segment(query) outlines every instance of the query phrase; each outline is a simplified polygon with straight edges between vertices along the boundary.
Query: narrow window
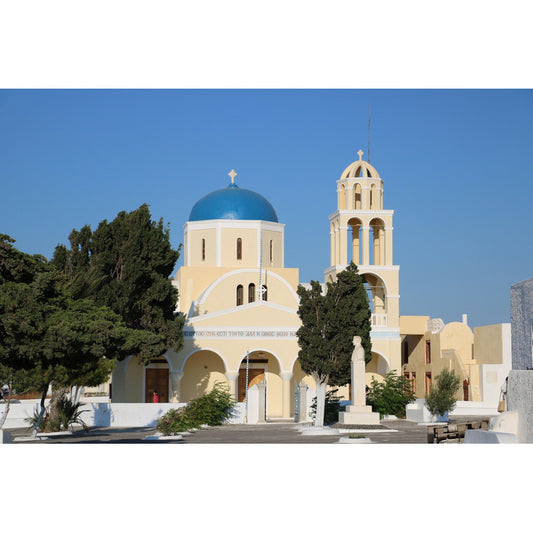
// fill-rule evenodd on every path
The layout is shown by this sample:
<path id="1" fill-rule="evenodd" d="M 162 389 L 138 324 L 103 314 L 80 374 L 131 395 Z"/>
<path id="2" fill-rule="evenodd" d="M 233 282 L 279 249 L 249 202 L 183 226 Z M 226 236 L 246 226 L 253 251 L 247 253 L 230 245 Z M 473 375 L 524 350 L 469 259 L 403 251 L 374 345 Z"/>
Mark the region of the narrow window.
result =
<path id="1" fill-rule="evenodd" d="M 205 239 L 202 239 L 202 261 L 205 261 Z"/>
<path id="2" fill-rule="evenodd" d="M 273 260 L 273 242 L 274 241 L 270 240 L 270 251 L 269 249 L 270 257 L 270 261 L 272 264 Z"/>
<path id="3" fill-rule="evenodd" d="M 262 294 L 262 298 L 260 298 L 264 301 L 267 301 L 267 287 L 266 285 L 262 285 L 262 291 L 261 289 Z"/>
<path id="4" fill-rule="evenodd" d="M 243 305 L 243 287 L 242 285 L 238 285 L 236 291 L 236 305 L 238 306 Z"/>
<path id="5" fill-rule="evenodd" d="M 425 391 L 428 395 L 431 389 L 431 380 L 432 382 L 431 372 L 426 372 L 425 375 Z"/>
<path id="6" fill-rule="evenodd" d="M 431 342 L 430 340 L 426 340 L 426 364 L 431 364 Z"/>
<path id="7" fill-rule="evenodd" d="M 248 303 L 254 302 L 255 300 L 255 284 L 251 283 L 248 288 Z"/>
<path id="8" fill-rule="evenodd" d="M 402 365 L 408 363 L 408 359 L 409 351 L 408 342 L 405 340 L 402 347 L 403 348 L 402 355 Z"/>
<path id="9" fill-rule="evenodd" d="M 237 251 L 236 249 L 237 260 L 242 260 L 242 240 L 243 239 L 239 238 L 237 240 Z"/>

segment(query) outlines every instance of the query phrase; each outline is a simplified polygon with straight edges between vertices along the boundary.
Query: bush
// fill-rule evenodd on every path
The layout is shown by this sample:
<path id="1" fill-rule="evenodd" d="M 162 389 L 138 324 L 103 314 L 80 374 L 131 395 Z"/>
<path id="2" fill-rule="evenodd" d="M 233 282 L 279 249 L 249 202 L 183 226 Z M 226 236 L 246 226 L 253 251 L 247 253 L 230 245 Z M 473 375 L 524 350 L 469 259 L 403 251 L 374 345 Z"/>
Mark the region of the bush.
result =
<path id="1" fill-rule="evenodd" d="M 231 396 L 226 385 L 217 382 L 214 387 L 210 392 L 199 398 L 190 401 L 187 406 L 177 409 L 171 409 L 157 421 L 156 427 L 158 431 L 165 435 L 171 435 L 208 425 L 213 426 L 222 424 L 227 421 L 235 404 L 235 402 Z"/>
<path id="2" fill-rule="evenodd" d="M 339 419 L 339 412 L 344 411 L 345 407 L 340 405 L 340 397 L 337 396 L 338 388 L 328 390 L 325 395 L 325 407 L 324 424 L 329 425 L 337 423 Z M 317 398 L 315 397 L 311 406 L 311 416 L 314 421 L 316 414 L 317 402 Z"/>
<path id="3" fill-rule="evenodd" d="M 80 402 L 74 403 L 71 399 L 66 396 L 62 396 L 58 402 L 57 409 L 57 416 L 52 417 L 50 412 L 46 412 L 41 421 L 38 431 L 43 432 L 53 432 L 66 431 L 74 424 L 79 424 L 83 427 L 84 431 L 88 431 L 88 427 L 82 419 L 81 414 L 87 410 L 80 410 L 82 405 Z M 31 417 L 24 419 L 33 429 L 37 423 L 40 414 L 40 410 L 36 409 Z"/>
<path id="4" fill-rule="evenodd" d="M 412 402 L 416 399 L 416 394 L 412 391 L 410 381 L 403 377 L 395 374 L 395 370 L 386 374 L 384 380 L 379 382 L 373 377 L 367 396 L 367 404 L 372 406 L 373 410 L 380 413 L 380 417 L 387 415 L 393 415 L 401 418 L 405 417 L 405 411 L 406 405 Z"/>
<path id="5" fill-rule="evenodd" d="M 426 396 L 425 405 L 432 415 L 438 415 L 442 416 L 447 412 L 451 411 L 455 408 L 456 402 L 456 395 L 461 385 L 460 377 L 453 372 L 445 369 L 435 378 L 436 386 L 432 387 L 428 395 Z"/>

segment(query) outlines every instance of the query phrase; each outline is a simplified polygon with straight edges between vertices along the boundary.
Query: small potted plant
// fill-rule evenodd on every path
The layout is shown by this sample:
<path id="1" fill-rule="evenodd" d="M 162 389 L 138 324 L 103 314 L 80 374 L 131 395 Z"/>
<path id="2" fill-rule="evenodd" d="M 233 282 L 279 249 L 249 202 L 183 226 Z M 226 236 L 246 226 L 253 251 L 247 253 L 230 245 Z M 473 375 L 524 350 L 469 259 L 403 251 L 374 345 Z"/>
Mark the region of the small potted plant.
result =
<path id="1" fill-rule="evenodd" d="M 454 410 L 457 401 L 456 396 L 460 386 L 460 379 L 453 370 L 451 371 L 445 369 L 435 378 L 436 386 L 432 387 L 426 398 L 425 403 L 426 407 L 433 416 L 436 422 L 447 422 L 449 419 L 449 412 Z"/>

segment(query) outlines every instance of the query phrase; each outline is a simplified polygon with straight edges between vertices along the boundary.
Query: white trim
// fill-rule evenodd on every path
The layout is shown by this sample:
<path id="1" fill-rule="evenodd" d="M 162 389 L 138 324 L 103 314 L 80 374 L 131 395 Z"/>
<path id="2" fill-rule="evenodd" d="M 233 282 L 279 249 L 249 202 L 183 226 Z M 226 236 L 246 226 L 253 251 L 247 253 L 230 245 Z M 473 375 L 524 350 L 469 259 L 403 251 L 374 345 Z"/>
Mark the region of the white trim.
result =
<path id="1" fill-rule="evenodd" d="M 190 221 L 185 224 L 185 231 L 202 230 L 211 229 L 219 227 L 221 228 L 256 229 L 261 227 L 270 231 L 281 233 L 286 225 L 282 223 L 258 220 L 217 219 L 211 219 L 213 220 L 197 221 Z"/>
<path id="2" fill-rule="evenodd" d="M 358 215 L 379 216 L 391 216 L 394 214 L 394 210 L 373 210 L 351 209 L 338 209 L 329 216 L 329 222 L 336 217 L 340 217 L 342 215 L 351 215 L 355 217 Z"/>
<path id="3" fill-rule="evenodd" d="M 210 326 L 202 327 L 184 326 L 183 331 L 185 338 L 197 338 L 226 340 L 227 339 L 244 339 L 267 338 L 270 340 L 280 340 L 295 339 L 299 327 L 287 327 L 273 325 L 275 326 L 264 326 L 260 327 L 248 326 Z"/>
<path id="4" fill-rule="evenodd" d="M 185 228 L 184 233 L 184 237 L 186 240 L 187 246 L 186 255 L 187 253 L 186 262 L 186 266 L 189 266 L 191 261 L 190 254 L 190 236 L 187 230 L 187 228 Z"/>
<path id="5" fill-rule="evenodd" d="M 205 302 L 212 290 L 221 282 L 233 276 L 236 276 L 247 273 L 252 273 L 259 274 L 259 268 L 243 268 L 230 271 L 218 278 L 207 287 L 198 297 L 192 304 L 201 305 Z M 284 284 L 294 296 L 296 304 L 299 303 L 296 292 L 284 278 L 275 272 L 269 271 L 269 275 L 272 276 Z"/>

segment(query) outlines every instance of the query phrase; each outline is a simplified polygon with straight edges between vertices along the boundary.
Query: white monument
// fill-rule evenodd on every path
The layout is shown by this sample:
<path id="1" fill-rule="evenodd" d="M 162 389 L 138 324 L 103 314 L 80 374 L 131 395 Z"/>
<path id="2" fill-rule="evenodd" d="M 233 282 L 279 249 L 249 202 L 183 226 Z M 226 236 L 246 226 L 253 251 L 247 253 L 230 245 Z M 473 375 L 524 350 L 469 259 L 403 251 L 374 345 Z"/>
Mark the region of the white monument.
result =
<path id="1" fill-rule="evenodd" d="M 380 425 L 380 420 L 379 413 L 372 412 L 371 406 L 366 406 L 365 381 L 365 362 L 364 358 L 365 352 L 361 344 L 361 339 L 358 335 L 353 338 L 354 348 L 351 361 L 351 383 L 352 387 L 351 400 L 351 405 L 347 406 L 346 412 L 339 413 L 339 423 L 349 425 Z"/>

